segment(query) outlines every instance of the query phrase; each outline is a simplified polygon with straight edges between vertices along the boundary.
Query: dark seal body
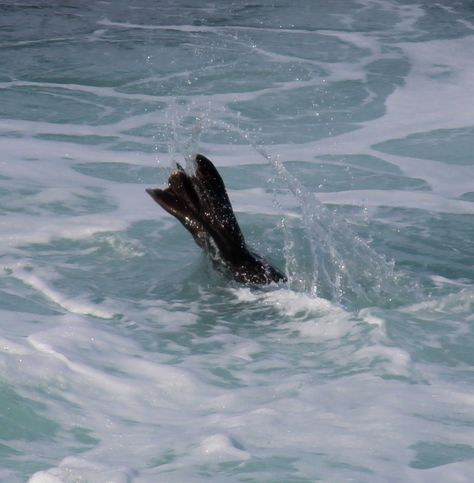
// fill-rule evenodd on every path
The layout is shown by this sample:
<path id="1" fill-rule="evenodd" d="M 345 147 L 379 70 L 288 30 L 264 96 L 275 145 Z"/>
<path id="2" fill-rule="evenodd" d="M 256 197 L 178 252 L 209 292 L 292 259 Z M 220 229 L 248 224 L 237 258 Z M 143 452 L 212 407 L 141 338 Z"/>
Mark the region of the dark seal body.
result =
<path id="1" fill-rule="evenodd" d="M 287 280 L 282 273 L 263 258 L 249 250 L 237 221 L 222 179 L 212 162 L 203 155 L 198 154 L 194 159 L 194 174 L 189 174 L 179 165 L 170 175 L 167 189 L 146 189 L 147 193 L 163 208 L 178 219 L 191 234 L 196 242 L 210 257 L 214 263 L 229 272 L 236 281 L 247 284 L 256 285 L 263 285 Z"/>

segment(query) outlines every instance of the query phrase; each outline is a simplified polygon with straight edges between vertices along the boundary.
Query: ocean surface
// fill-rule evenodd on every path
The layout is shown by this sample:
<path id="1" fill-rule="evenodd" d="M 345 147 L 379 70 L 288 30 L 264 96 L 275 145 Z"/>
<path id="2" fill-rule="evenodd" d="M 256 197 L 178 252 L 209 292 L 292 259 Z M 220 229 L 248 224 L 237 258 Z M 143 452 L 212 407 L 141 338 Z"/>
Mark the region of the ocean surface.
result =
<path id="1" fill-rule="evenodd" d="M 474 466 L 474 2 L 466 0 L 210 1 L 97 1 L 20 0 L 0 3 L 0 481 L 40 483 L 205 482 L 473 482 Z M 261 288 L 241 286 L 215 270 L 186 230 L 146 195 L 145 188 L 165 186 L 169 171 L 198 152 L 210 158 L 218 167 L 249 245 L 287 273 L 289 283 Z"/>

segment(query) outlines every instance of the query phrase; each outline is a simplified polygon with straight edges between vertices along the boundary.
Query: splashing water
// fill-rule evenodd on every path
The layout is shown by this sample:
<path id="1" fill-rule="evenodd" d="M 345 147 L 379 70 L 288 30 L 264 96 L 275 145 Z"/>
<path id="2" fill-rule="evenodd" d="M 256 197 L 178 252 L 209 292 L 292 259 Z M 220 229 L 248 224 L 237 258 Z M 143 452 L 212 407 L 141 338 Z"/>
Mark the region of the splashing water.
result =
<path id="1" fill-rule="evenodd" d="M 314 296 L 321 296 L 339 304 L 349 304 L 364 305 L 376 303 L 391 302 L 393 293 L 401 291 L 397 284 L 397 275 L 394 270 L 394 262 L 388 261 L 372 249 L 368 244 L 352 231 L 348 221 L 327 208 L 290 173 L 278 157 L 269 155 L 263 148 L 257 147 L 258 152 L 267 159 L 293 195 L 301 208 L 304 239 L 307 245 L 307 254 L 311 262 L 311 270 L 303 281 L 303 287 Z M 286 240 L 285 247 L 292 248 L 301 242 L 295 238 L 295 232 L 290 229 L 288 224 L 285 220 L 282 225 Z M 298 265 L 293 252 L 287 248 L 286 259 L 289 267 Z M 296 274 L 290 274 L 290 285 L 299 283 Z"/>
<path id="2" fill-rule="evenodd" d="M 183 125 L 175 121 L 174 140 L 175 148 L 183 149 L 185 160 L 189 160 L 198 152 L 201 136 L 210 128 L 224 129 L 227 133 L 232 132 L 245 140 L 257 154 L 265 158 L 274 170 L 278 178 L 296 199 L 301 211 L 301 227 L 295 226 L 294 221 L 287 217 L 283 217 L 280 225 L 285 241 L 283 249 L 289 286 L 293 290 L 306 292 L 315 297 L 323 297 L 337 304 L 362 306 L 392 303 L 395 294 L 400 294 L 399 276 L 394 269 L 394 262 L 387 260 L 376 252 L 350 228 L 350 222 L 321 203 L 314 194 L 304 187 L 300 181 L 288 171 L 278 156 L 272 156 L 261 146 L 253 140 L 249 132 L 220 120 L 213 120 L 207 113 L 195 118 L 190 129 L 179 132 L 178 125 Z"/>
<path id="3" fill-rule="evenodd" d="M 0 481 L 40 483 L 75 481 L 152 483 L 158 481 L 337 481 L 470 482 L 474 473 L 473 413 L 474 271 L 473 111 L 466 108 L 466 100 L 474 98 L 474 46 L 472 1 L 404 2 L 393 0 L 334 2 L 276 2 L 158 2 L 83 2 L 80 8 L 70 2 L 0 2 L 2 73 L 0 77 L 0 226 L 3 269 L 0 273 Z M 214 160 L 227 185 L 249 243 L 290 275 L 288 286 L 255 290 L 229 283 L 210 268 L 183 227 L 149 200 L 143 189 L 166 182 L 169 165 L 199 151 Z M 417 279 L 426 297 L 414 305 L 405 278 Z"/>

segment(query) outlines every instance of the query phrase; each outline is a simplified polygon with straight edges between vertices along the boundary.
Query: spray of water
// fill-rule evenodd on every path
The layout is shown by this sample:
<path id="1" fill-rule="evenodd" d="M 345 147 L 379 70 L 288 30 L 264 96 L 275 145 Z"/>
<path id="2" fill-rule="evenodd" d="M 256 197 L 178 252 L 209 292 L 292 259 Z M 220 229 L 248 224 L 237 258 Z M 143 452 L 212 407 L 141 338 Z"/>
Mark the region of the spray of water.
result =
<path id="1" fill-rule="evenodd" d="M 272 156 L 252 139 L 249 133 L 220 120 L 212 120 L 209 115 L 196 118 L 194 126 L 186 131 L 185 140 L 179 144 L 187 160 L 197 152 L 201 136 L 208 129 L 224 129 L 227 133 L 232 132 L 245 139 L 248 144 L 272 166 L 278 179 L 284 183 L 297 201 L 301 211 L 300 225 L 295 227 L 293 219 L 283 218 L 280 225 L 285 241 L 283 252 L 290 289 L 302 291 L 318 297 L 323 297 L 341 305 L 360 306 L 389 303 L 394 293 L 401 292 L 393 262 L 388 261 L 377 253 L 351 229 L 349 221 L 325 206 L 288 171 L 278 156 Z M 175 137 L 183 139 L 183 133 L 179 137 L 175 129 Z"/>
<path id="2" fill-rule="evenodd" d="M 301 209 L 303 231 L 309 257 L 312 265 L 306 289 L 314 296 L 321 296 L 340 304 L 370 305 L 374 303 L 389 302 L 393 293 L 397 291 L 397 277 L 394 270 L 394 263 L 388 261 L 377 253 L 352 230 L 348 221 L 326 207 L 291 174 L 277 156 L 271 156 L 260 146 L 254 148 L 268 161 L 296 199 Z M 294 248 L 297 242 L 294 238 L 293 232 L 288 229 L 284 230 L 287 246 Z M 295 264 L 294 251 L 286 254 L 288 265 Z M 296 278 L 290 274 L 290 280 Z"/>

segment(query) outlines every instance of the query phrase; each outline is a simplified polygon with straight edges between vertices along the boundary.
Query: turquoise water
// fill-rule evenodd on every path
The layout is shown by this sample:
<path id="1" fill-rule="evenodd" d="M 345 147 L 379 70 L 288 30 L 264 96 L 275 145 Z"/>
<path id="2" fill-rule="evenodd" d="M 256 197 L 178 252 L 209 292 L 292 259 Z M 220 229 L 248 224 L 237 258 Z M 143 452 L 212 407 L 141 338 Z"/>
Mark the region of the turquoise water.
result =
<path id="1" fill-rule="evenodd" d="M 271 2 L 134 2 L 17 2 L 0 4 L 0 237 L 2 261 L 0 290 L 0 480 L 7 482 L 286 482 L 343 481 L 368 482 L 470 482 L 474 473 L 474 108 L 474 10 L 470 1 L 415 2 L 390 0 Z M 239 286 L 215 271 L 180 224 L 151 201 L 144 188 L 163 186 L 173 165 L 198 151 L 209 157 L 221 172 L 248 244 L 287 272 L 288 284 L 261 289 Z"/>

